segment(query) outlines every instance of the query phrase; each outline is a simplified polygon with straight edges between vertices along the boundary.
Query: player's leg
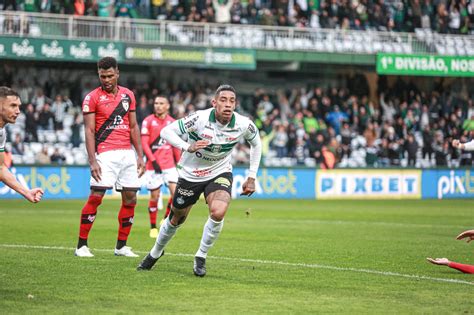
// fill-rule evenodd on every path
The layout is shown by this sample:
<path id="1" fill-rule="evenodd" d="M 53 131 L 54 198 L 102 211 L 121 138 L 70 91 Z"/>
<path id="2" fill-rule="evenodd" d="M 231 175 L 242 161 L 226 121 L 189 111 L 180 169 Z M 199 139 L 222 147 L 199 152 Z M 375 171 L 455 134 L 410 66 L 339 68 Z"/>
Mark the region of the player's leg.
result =
<path id="1" fill-rule="evenodd" d="M 159 207 L 158 206 L 158 199 L 160 195 L 160 188 L 163 184 L 163 180 L 161 174 L 157 174 L 154 170 L 149 170 L 145 172 L 146 182 L 146 187 L 150 192 L 150 199 L 148 204 L 148 208 L 150 223 L 150 237 L 157 239 L 156 238 L 158 234 L 158 230 L 156 224 L 156 220 Z"/>
<path id="2" fill-rule="evenodd" d="M 188 214 L 192 207 L 197 201 L 204 188 L 204 184 L 189 182 L 181 178 L 178 181 L 177 190 L 173 198 L 173 206 L 169 216 L 164 221 L 160 228 L 159 234 L 153 247 L 149 254 L 144 258 L 137 268 L 139 270 L 150 270 L 159 258 L 163 255 L 165 246 L 166 246 L 175 234 L 177 230 L 184 222 Z"/>
<path id="3" fill-rule="evenodd" d="M 172 202 L 174 194 L 176 188 L 176 184 L 178 180 L 179 177 L 176 168 L 172 168 L 164 171 L 164 180 L 167 184 L 170 192 L 170 196 L 168 202 L 166 212 L 164 218 L 168 217 L 171 210 Z"/>
<path id="4" fill-rule="evenodd" d="M 89 233 L 96 218 L 97 210 L 101 203 L 106 190 L 113 188 L 113 183 L 115 183 L 117 177 L 117 173 L 113 166 L 113 155 L 110 151 L 97 155 L 97 161 L 101 169 L 101 180 L 97 181 L 91 177 L 90 182 L 91 192 L 89 197 L 81 212 L 81 219 L 78 244 L 74 254 L 79 257 L 93 257 L 93 256 L 88 247 L 88 239 Z"/>
<path id="5" fill-rule="evenodd" d="M 101 203 L 106 190 L 91 189 L 90 194 L 86 203 L 82 209 L 78 243 L 75 251 L 75 255 L 79 257 L 93 257 L 93 255 L 90 251 L 88 247 L 88 239 L 89 233 L 95 220 L 97 214 L 97 210 Z"/>
<path id="6" fill-rule="evenodd" d="M 149 217 L 150 221 L 150 231 L 149 236 L 156 239 L 156 238 L 158 234 L 158 230 L 156 224 L 156 220 L 158 212 L 158 200 L 160 193 L 160 188 L 149 191 L 151 192 L 150 193 L 150 198 L 148 206 Z"/>
<path id="7" fill-rule="evenodd" d="M 140 182 L 138 177 L 136 160 L 134 151 L 130 150 L 124 151 L 117 151 L 117 156 L 121 157 L 117 166 L 121 169 L 117 179 L 116 186 L 117 191 L 121 191 L 122 198 L 122 202 L 118 217 L 119 225 L 117 243 L 114 253 L 118 256 L 135 257 L 139 257 L 132 252 L 130 247 L 126 246 L 129 235 L 133 224 L 135 208 L 137 199 L 136 196 L 137 192 L 140 188 Z"/>
<path id="8" fill-rule="evenodd" d="M 205 261 L 209 250 L 215 243 L 222 230 L 224 223 L 224 218 L 231 200 L 232 178 L 232 173 L 224 173 L 214 179 L 206 186 L 205 191 L 206 200 L 209 208 L 209 217 L 204 226 L 200 246 L 195 255 L 194 266 L 193 271 L 196 276 L 204 276 L 206 273 Z"/>

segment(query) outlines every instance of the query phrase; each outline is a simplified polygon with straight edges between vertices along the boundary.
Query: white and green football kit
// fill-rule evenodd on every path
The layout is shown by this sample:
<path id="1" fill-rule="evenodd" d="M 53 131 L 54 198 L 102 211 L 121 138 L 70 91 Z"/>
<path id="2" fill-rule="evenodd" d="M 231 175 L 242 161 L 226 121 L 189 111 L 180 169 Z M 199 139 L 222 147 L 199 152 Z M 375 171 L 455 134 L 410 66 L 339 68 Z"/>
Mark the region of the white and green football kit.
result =
<path id="1" fill-rule="evenodd" d="M 0 128 L 0 152 L 5 152 L 6 138 L 6 132 L 5 128 Z"/>
<path id="2" fill-rule="evenodd" d="M 249 177 L 256 178 L 261 156 L 261 144 L 258 130 L 255 125 L 249 118 L 234 112 L 229 124 L 223 125 L 216 120 L 215 108 L 210 109 L 198 111 L 184 118 L 177 120 L 163 129 L 160 136 L 174 146 L 179 148 L 184 151 L 177 166 L 180 177 L 191 182 L 201 182 L 209 180 L 221 174 L 225 173 L 232 172 L 231 158 L 232 150 L 236 144 L 243 139 L 247 141 L 251 146 L 250 155 Z M 192 153 L 186 152 L 190 145 L 199 140 L 207 140 L 211 143 L 205 148 Z M 187 134 L 188 136 L 188 141 L 181 140 L 181 136 Z"/>

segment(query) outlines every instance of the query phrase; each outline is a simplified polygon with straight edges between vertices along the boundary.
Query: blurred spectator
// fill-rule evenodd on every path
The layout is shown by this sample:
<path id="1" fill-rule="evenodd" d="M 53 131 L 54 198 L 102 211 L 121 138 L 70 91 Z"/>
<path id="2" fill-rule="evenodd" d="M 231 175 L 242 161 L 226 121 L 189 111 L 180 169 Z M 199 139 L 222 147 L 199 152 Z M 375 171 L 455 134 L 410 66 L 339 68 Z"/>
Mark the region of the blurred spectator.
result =
<path id="1" fill-rule="evenodd" d="M 22 141 L 21 136 L 20 134 L 16 134 L 13 142 L 12 145 L 11 153 L 15 155 L 23 155 L 25 150 L 24 149 L 24 145 Z"/>
<path id="2" fill-rule="evenodd" d="M 230 10 L 233 4 L 233 0 L 229 0 L 225 3 L 221 3 L 220 4 L 218 0 L 212 0 L 212 4 L 215 11 L 215 21 L 218 23 L 230 23 L 231 21 L 231 14 Z"/>
<path id="3" fill-rule="evenodd" d="M 287 131 L 285 125 L 281 124 L 277 124 L 276 127 L 275 135 L 273 141 L 273 147 L 275 148 L 277 155 L 278 158 L 282 158 L 287 156 L 288 149 L 287 151 L 288 136 Z"/>
<path id="4" fill-rule="evenodd" d="M 416 161 L 418 149 L 418 144 L 413 134 L 410 133 L 405 144 L 405 150 L 407 154 L 408 164 L 409 166 L 413 166 L 413 168 L 416 164 Z"/>
<path id="5" fill-rule="evenodd" d="M 71 132 L 72 130 L 70 141 L 74 148 L 79 147 L 82 141 L 81 138 L 81 134 L 83 123 L 82 119 L 82 115 L 81 115 L 77 113 L 74 116 L 73 123 L 71 127 Z"/>
<path id="6" fill-rule="evenodd" d="M 29 104 L 28 104 L 26 108 L 25 119 L 25 141 L 30 142 L 36 142 L 38 141 L 37 128 L 38 115 L 35 111 L 34 107 L 31 103 Z"/>
<path id="7" fill-rule="evenodd" d="M 59 149 L 57 148 L 56 147 L 53 153 L 50 157 L 50 160 L 52 164 L 64 164 L 64 163 L 66 159 L 64 155 L 60 153 Z"/>
<path id="8" fill-rule="evenodd" d="M 51 108 L 49 104 L 47 103 L 46 102 L 40 111 L 38 117 L 38 126 L 40 130 L 53 130 L 53 128 L 55 124 L 54 114 L 51 112 Z"/>
<path id="9" fill-rule="evenodd" d="M 43 146 L 42 150 L 37 154 L 36 158 L 36 162 L 39 164 L 45 165 L 47 164 L 51 164 L 51 159 L 48 153 L 48 148 L 47 146 Z"/>
<path id="10" fill-rule="evenodd" d="M 62 130 L 63 128 L 63 121 L 65 118 L 67 110 L 72 107 L 72 102 L 66 97 L 64 100 L 62 96 L 58 94 L 55 99 L 55 100 L 52 104 L 51 111 L 53 112 L 54 116 L 54 129 L 57 130 Z"/>

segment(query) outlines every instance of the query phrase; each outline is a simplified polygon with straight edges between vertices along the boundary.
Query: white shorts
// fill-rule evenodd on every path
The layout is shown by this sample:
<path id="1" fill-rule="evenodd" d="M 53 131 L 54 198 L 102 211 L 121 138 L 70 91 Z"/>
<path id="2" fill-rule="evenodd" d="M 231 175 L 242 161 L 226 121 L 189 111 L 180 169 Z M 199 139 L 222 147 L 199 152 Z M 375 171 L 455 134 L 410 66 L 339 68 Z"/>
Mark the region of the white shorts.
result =
<path id="1" fill-rule="evenodd" d="M 138 177 L 137 164 L 137 159 L 134 150 L 112 150 L 97 155 L 96 157 L 101 169 L 101 180 L 99 183 L 91 176 L 90 183 L 91 188 L 112 189 L 115 184 L 116 191 L 127 190 L 136 190 L 140 189 L 140 182 Z"/>
<path id="2" fill-rule="evenodd" d="M 149 190 L 155 190 L 159 188 L 165 183 L 169 186 L 169 183 L 177 183 L 178 181 L 178 173 L 176 169 L 177 168 L 172 168 L 163 170 L 161 174 L 157 174 L 154 170 L 147 170 L 144 177 L 145 181 L 144 186 Z"/>

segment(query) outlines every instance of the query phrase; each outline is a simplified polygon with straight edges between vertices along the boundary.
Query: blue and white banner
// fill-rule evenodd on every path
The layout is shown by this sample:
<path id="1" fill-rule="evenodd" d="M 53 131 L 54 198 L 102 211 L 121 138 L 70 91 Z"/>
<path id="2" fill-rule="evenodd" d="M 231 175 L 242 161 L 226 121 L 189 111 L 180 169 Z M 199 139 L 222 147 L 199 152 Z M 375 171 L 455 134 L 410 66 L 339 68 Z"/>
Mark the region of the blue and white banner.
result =
<path id="1" fill-rule="evenodd" d="M 278 198 L 291 199 L 315 199 L 314 190 L 315 177 L 316 171 L 313 169 L 305 169 L 263 168 L 258 171 L 256 185 L 256 192 L 251 196 L 253 197 L 263 199 L 274 199 Z M 247 177 L 247 169 L 239 168 L 234 168 L 233 173 L 234 176 L 232 192 L 232 198 L 239 198 L 242 191 L 242 185 Z"/>
<path id="2" fill-rule="evenodd" d="M 444 170 L 427 170 L 423 172 L 422 182 L 423 182 L 422 188 L 423 192 L 422 199 L 431 199 L 435 198 L 437 199 L 460 198 L 474 198 L 474 172 L 468 169 L 460 170 L 453 170 L 448 169 Z"/>
<path id="3" fill-rule="evenodd" d="M 316 199 L 372 199 L 376 198 L 385 199 L 421 199 L 421 171 L 413 170 L 386 170 L 382 169 L 378 170 L 370 170 L 318 170 L 316 176 Z"/>
<path id="4" fill-rule="evenodd" d="M 257 199 L 415 199 L 474 198 L 474 173 L 470 170 L 422 170 L 388 169 L 328 170 L 272 168 L 263 168 L 257 173 L 256 191 L 251 197 Z M 85 199 L 89 194 L 90 171 L 88 167 L 61 167 L 45 166 L 43 167 L 15 167 L 10 170 L 20 183 L 28 187 L 41 187 L 45 192 L 44 199 Z M 248 198 L 240 196 L 242 185 L 247 177 L 247 168 L 234 168 L 234 178 L 232 190 L 232 198 Z M 23 198 L 21 196 L 0 182 L 0 199 L 13 198 Z M 147 197 L 149 192 L 143 187 L 138 194 Z M 163 195 L 169 195 L 168 189 L 163 186 Z M 115 192 L 109 191 L 107 195 L 119 195 Z"/>

